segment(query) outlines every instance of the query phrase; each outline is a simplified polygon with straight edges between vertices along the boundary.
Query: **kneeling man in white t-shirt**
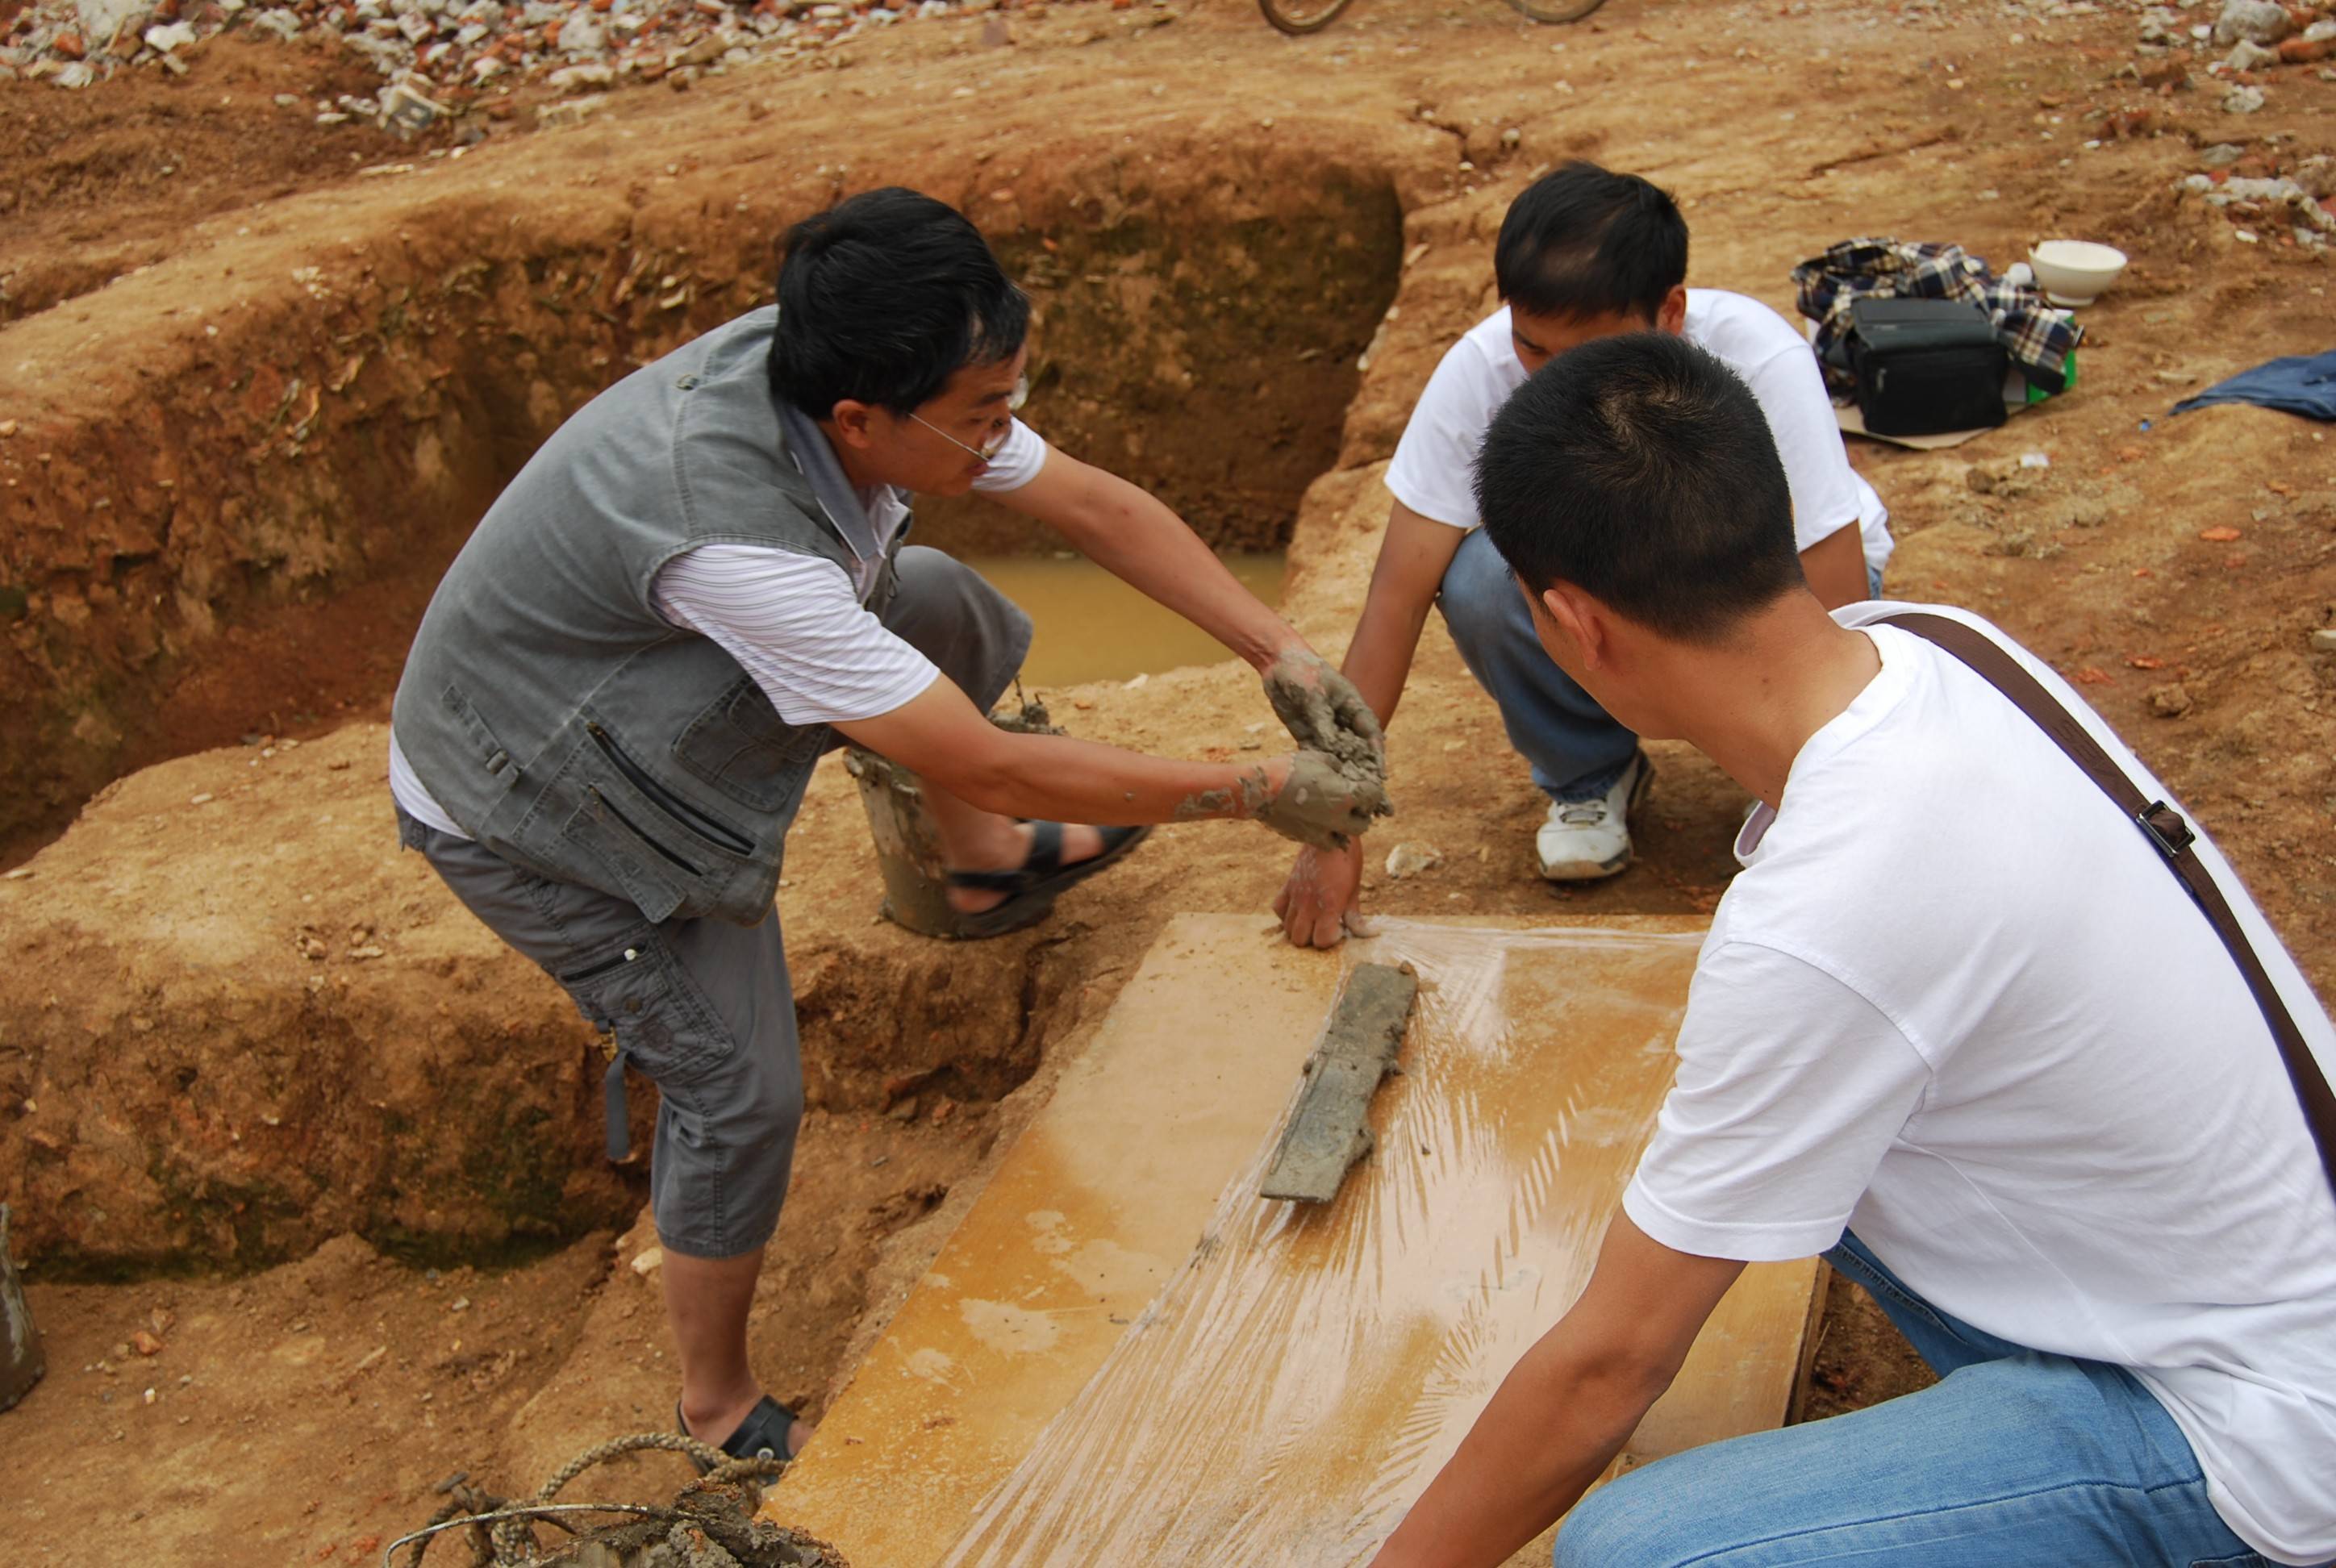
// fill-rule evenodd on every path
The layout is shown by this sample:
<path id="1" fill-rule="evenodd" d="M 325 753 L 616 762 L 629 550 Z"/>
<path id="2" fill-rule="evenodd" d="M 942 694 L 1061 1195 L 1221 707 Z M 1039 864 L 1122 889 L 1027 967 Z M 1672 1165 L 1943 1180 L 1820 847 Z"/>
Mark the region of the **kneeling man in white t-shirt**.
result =
<path id="1" fill-rule="evenodd" d="M 1597 341 L 1553 361 L 1504 405 L 1484 443 L 1475 491 L 1546 656 L 1637 733 L 1692 742 L 1759 798 L 1697 969 L 1677 1043 L 1678 1075 L 1582 1296 L 1523 1359 L 1376 1561 L 1377 1568 L 1501 1563 L 1582 1496 L 1672 1378 L 1706 1318 L 1746 1263 L 1823 1254 L 1869 1289 L 1942 1380 L 1874 1408 L 1686 1451 L 1621 1476 L 1576 1507 L 1557 1536 L 1560 1566 L 1723 1565 L 2320 1564 L 2336 1553 L 2336 1152 L 2317 1148 L 2299 1094 L 2325 1094 L 2336 1029 L 2226 862 L 2203 836 L 2195 846 L 2296 1027 L 2292 1066 L 2218 933 L 2137 823 L 1999 689 L 1934 642 L 1881 619 L 1910 607 L 1869 603 L 1827 613 L 1796 560 L 1789 484 L 1754 394 L 1715 357 L 1670 335 Z M 2058 676 L 1974 616 L 1925 607 L 1984 636 L 2044 686 L 2149 801 L 2168 794 Z"/>
<path id="2" fill-rule="evenodd" d="M 1644 179 L 1572 161 L 1532 184 L 1508 208 L 1494 249 L 1494 277 L 1503 305 L 1447 350 L 1412 413 L 1385 480 L 1394 498 L 1372 583 L 1343 667 L 1384 724 L 1397 706 L 1431 603 L 1439 607 L 1464 662 L 1499 706 L 1508 735 L 1551 803 L 1534 840 L 1542 874 L 1555 881 L 1594 880 L 1623 871 L 1630 857 L 1628 819 L 1652 775 L 1635 733 L 1542 656 L 1497 553 L 1481 531 L 1470 475 L 1484 431 L 1501 403 L 1551 356 L 1584 341 L 1655 327 L 1709 350 L 1749 385 L 1776 442 L 1791 492 L 1796 545 L 1812 589 L 1828 609 L 1864 599 L 1877 589 L 1893 545 L 1882 501 L 1849 463 L 1817 364 L 1806 339 L 1772 309 L 1740 294 L 1685 287 L 1689 231 L 1671 197 Z M 1301 854 L 1277 906 L 1292 942 L 1333 946 L 1357 906 L 1361 849 Z"/>

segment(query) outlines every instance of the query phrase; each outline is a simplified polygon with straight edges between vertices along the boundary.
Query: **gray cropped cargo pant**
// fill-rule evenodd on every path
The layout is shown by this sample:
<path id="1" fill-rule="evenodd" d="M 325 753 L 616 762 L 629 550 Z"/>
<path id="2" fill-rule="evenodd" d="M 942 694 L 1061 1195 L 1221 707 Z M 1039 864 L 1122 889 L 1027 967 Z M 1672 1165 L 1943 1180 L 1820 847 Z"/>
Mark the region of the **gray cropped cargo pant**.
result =
<path id="1" fill-rule="evenodd" d="M 432 829 L 399 811 L 400 843 L 421 852 L 462 903 L 500 938 L 560 981 L 588 1021 L 613 1031 L 622 1057 L 658 1086 L 660 1099 L 651 1164 L 651 1206 L 662 1245 L 682 1254 L 722 1259 L 755 1251 L 774 1232 L 787 1187 L 803 1103 L 795 1018 L 776 908 L 750 928 L 708 918 L 649 923 L 630 902 L 587 887 L 549 880 L 515 865 L 472 841 Z M 938 550 L 910 547 L 899 552 L 893 593 L 878 612 L 886 627 L 920 650 L 986 711 L 1002 696 L 1027 654 L 1032 628 L 1024 613 L 968 568 Z M 611 1096 L 611 1157 L 623 1154 L 621 1096 Z"/>

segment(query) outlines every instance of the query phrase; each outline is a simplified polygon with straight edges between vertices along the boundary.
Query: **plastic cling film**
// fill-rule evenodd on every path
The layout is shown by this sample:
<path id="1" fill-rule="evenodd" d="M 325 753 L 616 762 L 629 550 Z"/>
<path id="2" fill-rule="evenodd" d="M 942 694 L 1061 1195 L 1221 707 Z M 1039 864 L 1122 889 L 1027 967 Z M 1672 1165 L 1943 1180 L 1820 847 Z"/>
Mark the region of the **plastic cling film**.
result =
<path id="1" fill-rule="evenodd" d="M 1355 959 L 1416 966 L 1423 986 L 1399 1064 L 1371 1107 L 1377 1146 L 1329 1204 L 1298 1205 L 1256 1195 L 1280 1124 L 1223 1190 L 1197 1247 L 1009 1476 L 983 1503 L 944 1563 L 1021 1568 L 1191 1562 L 1337 1568 L 1366 1562 L 1451 1454 L 1514 1361 L 1576 1299 L 1671 1077 L 1671 1047 L 1700 939 L 1692 935 L 1485 930 L 1389 923 Z"/>

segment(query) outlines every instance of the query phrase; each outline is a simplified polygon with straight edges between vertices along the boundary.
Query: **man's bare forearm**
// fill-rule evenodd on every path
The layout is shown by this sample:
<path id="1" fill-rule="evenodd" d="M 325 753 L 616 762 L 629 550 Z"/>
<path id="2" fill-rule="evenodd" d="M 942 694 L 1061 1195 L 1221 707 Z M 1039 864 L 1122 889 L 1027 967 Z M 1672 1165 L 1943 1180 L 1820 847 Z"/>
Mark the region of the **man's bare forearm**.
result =
<path id="1" fill-rule="evenodd" d="M 1392 506 L 1363 609 L 1341 671 L 1359 690 L 1384 727 L 1398 705 L 1427 616 L 1446 571 L 1465 535 L 1464 531 L 1426 519 L 1398 502 Z"/>
<path id="2" fill-rule="evenodd" d="M 1562 1514 L 1601 1475 L 1682 1365 L 1698 1332 L 1745 1265 L 1739 1261 L 1683 1253 L 1656 1243 L 1619 1210 L 1611 1220 L 1589 1285 L 1563 1319 L 1521 1357 L 1455 1453 L 1375 1560 L 1371 1568 L 1494 1568 Z"/>
<path id="3" fill-rule="evenodd" d="M 1357 687 L 1384 727 L 1390 723 L 1402 695 L 1425 623 L 1426 605 L 1381 604 L 1375 599 L 1368 602 L 1342 666 L 1342 673 Z"/>
<path id="4" fill-rule="evenodd" d="M 1013 735 L 1000 736 L 1000 744 L 948 765 L 929 765 L 922 770 L 937 783 L 982 809 L 1003 814 L 1118 825 L 1252 816 L 1280 784 L 1268 765 L 1201 763 L 1159 758 L 1067 736 Z"/>
<path id="5" fill-rule="evenodd" d="M 1573 1361 L 1561 1334 L 1552 1334 L 1521 1358 L 1460 1446 L 1373 1562 L 1373 1568 L 1495 1568 L 1560 1517 L 1604 1472 L 1660 1392 L 1663 1383 L 1620 1368 L 1603 1371 Z"/>

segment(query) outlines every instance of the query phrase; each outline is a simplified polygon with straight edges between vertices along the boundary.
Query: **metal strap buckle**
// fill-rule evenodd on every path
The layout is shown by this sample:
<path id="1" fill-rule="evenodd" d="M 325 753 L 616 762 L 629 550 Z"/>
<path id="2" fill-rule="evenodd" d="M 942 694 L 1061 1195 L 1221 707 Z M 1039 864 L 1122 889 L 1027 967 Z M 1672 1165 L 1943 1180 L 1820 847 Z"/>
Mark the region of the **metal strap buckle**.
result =
<path id="1" fill-rule="evenodd" d="M 2196 837 L 2185 818 L 2164 801 L 2159 799 L 2135 814 L 2135 821 L 2166 860 L 2173 861 L 2189 848 Z"/>

